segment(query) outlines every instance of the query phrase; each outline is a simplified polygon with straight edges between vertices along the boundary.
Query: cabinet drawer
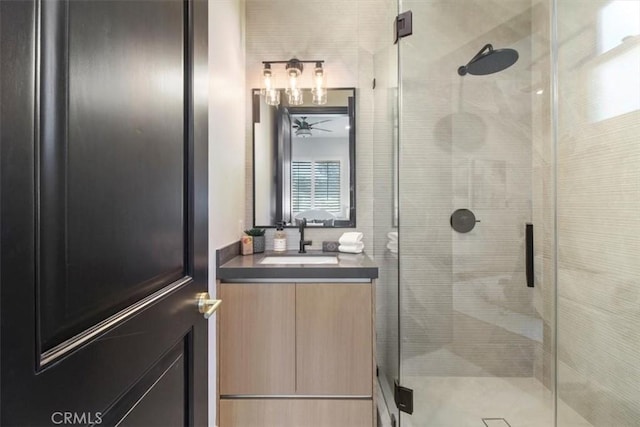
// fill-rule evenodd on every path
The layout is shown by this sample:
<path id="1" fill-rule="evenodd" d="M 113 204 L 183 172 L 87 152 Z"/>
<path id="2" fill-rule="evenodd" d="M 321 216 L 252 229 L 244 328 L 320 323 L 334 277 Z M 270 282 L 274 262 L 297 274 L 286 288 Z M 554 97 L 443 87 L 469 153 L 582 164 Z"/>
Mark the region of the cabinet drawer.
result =
<path id="1" fill-rule="evenodd" d="M 301 399 L 225 399 L 220 401 L 220 427 L 373 427 L 373 405 L 371 400 L 323 400 Z"/>

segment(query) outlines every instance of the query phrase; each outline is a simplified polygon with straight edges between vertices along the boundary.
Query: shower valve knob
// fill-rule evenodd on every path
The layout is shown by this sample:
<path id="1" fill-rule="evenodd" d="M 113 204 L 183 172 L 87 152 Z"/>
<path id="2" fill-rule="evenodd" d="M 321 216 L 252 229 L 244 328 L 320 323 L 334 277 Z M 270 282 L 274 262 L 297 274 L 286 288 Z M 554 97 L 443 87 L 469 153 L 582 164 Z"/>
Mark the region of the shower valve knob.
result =
<path id="1" fill-rule="evenodd" d="M 481 222 L 475 216 L 473 212 L 467 209 L 458 209 L 451 215 L 450 222 L 451 225 L 454 230 L 460 233 L 466 233 L 472 230 L 475 226 L 475 224 Z"/>

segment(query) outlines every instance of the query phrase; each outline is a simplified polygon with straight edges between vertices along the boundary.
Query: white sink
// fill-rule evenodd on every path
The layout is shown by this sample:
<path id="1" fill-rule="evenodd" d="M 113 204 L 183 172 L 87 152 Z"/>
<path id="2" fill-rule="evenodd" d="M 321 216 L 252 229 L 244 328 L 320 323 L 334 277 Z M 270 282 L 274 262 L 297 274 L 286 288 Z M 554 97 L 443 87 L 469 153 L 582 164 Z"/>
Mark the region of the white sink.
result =
<path id="1" fill-rule="evenodd" d="M 306 256 L 268 256 L 261 260 L 259 264 L 264 264 L 268 265 L 273 264 L 302 265 L 317 264 L 338 264 L 338 259 L 334 256 Z"/>

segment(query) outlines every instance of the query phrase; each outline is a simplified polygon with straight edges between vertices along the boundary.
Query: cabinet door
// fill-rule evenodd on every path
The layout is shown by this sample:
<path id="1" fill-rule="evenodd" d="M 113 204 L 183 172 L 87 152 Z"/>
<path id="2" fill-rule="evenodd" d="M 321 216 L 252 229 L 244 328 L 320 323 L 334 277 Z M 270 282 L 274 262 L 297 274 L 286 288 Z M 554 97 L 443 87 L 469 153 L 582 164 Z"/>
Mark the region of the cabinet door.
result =
<path id="1" fill-rule="evenodd" d="M 277 284 L 273 283 L 257 284 L 222 283 L 220 287 L 220 297 L 223 301 L 220 310 L 220 395 L 290 395 L 295 393 L 295 283 Z"/>
<path id="2" fill-rule="evenodd" d="M 371 283 L 346 283 L 300 284 L 296 284 L 296 393 L 315 395 L 348 395 L 371 396 L 373 379 L 372 293 Z"/>

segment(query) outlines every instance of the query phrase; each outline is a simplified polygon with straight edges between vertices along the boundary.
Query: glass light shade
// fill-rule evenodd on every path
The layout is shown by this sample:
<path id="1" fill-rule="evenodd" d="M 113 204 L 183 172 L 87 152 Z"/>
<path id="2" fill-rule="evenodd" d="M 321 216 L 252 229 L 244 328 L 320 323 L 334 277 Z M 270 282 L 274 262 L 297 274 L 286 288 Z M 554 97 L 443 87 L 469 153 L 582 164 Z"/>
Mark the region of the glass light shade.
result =
<path id="1" fill-rule="evenodd" d="M 313 83 L 314 85 L 311 91 L 312 93 L 312 100 L 313 104 L 319 105 L 323 105 L 327 103 L 326 77 L 325 72 L 323 68 L 321 63 L 317 63 L 314 69 Z"/>
<path id="2" fill-rule="evenodd" d="M 327 90 L 323 88 L 314 88 L 311 90 L 312 94 L 312 103 L 316 105 L 323 105 L 327 103 Z"/>
<path id="3" fill-rule="evenodd" d="M 280 104 L 280 92 L 278 89 L 272 88 L 273 89 L 265 90 L 264 97 L 265 97 L 265 101 L 267 105 L 276 106 Z"/>
<path id="4" fill-rule="evenodd" d="M 268 91 L 272 90 L 272 89 L 276 88 L 275 76 L 272 71 L 270 64 L 265 64 L 262 71 L 261 86 L 261 95 L 266 95 Z"/>
<path id="5" fill-rule="evenodd" d="M 298 77 L 300 74 L 299 70 L 295 69 L 288 69 L 289 79 L 289 87 L 286 92 L 288 96 L 288 105 L 303 105 L 303 95 L 302 91 L 298 86 Z"/>
<path id="6" fill-rule="evenodd" d="M 301 89 L 295 88 L 293 89 L 287 89 L 286 94 L 287 92 L 288 98 L 288 104 L 293 106 L 298 105 L 302 105 L 303 103 L 303 93 Z"/>

